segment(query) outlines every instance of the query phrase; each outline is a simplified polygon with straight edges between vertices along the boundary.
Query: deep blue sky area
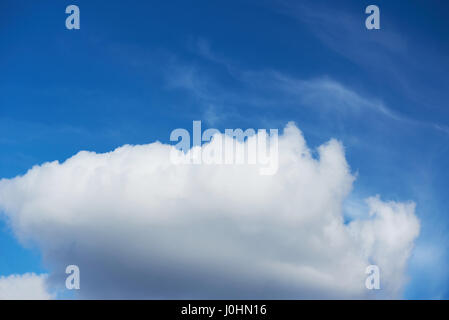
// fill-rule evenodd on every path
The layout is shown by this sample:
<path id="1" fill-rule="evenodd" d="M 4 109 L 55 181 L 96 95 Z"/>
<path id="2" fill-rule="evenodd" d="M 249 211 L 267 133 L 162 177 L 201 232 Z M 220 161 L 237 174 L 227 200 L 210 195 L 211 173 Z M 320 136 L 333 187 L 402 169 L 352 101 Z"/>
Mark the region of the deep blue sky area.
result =
<path id="1" fill-rule="evenodd" d="M 192 128 L 192 120 L 203 120 L 203 127 L 230 128 L 283 128 L 288 121 L 295 121 L 312 148 L 334 137 L 342 141 L 351 170 L 358 175 L 352 193 L 344 212 L 350 220 L 357 213 L 351 212 L 368 196 L 380 194 L 384 200 L 413 201 L 417 204 L 416 212 L 421 222 L 421 231 L 408 266 L 409 281 L 403 298 L 449 299 L 449 232 L 449 174 L 447 167 L 449 152 L 449 1 L 193 1 L 45 1 L 1 0 L 0 7 L 0 178 L 10 178 L 23 174 L 34 165 L 53 160 L 63 161 L 81 150 L 105 152 L 125 144 L 141 144 L 156 141 L 168 142 L 171 131 L 176 128 Z M 4 220 L 0 225 L 0 275 L 47 271 L 37 250 L 30 244 L 19 244 Z M 365 7 L 374 3 L 380 7 L 381 30 L 365 29 Z M 81 30 L 67 30 L 65 7 L 70 4 L 78 5 L 81 13 Z"/>

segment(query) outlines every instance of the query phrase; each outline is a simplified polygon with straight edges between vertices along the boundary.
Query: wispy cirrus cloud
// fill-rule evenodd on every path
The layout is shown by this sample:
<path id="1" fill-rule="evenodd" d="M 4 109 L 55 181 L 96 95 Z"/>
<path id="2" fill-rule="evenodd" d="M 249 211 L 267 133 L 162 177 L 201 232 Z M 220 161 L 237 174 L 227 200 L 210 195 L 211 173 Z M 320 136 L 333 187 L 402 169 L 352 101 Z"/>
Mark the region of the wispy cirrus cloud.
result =
<path id="1" fill-rule="evenodd" d="M 183 63 L 179 61 L 173 62 L 166 73 L 166 80 L 170 87 L 184 90 L 189 93 L 204 106 L 206 118 L 210 118 L 211 109 L 220 111 L 221 117 L 214 117 L 214 123 L 237 114 L 236 110 L 255 108 L 251 110 L 279 108 L 291 110 L 300 107 L 307 107 L 310 112 L 332 111 L 340 116 L 359 117 L 366 121 L 371 118 L 365 115 L 372 113 L 374 116 L 398 122 L 402 125 L 416 126 L 434 130 L 444 133 L 449 132 L 449 128 L 447 125 L 414 118 L 392 108 L 380 99 L 360 93 L 328 75 L 324 75 L 307 79 L 302 79 L 274 70 L 249 70 L 240 68 L 231 61 L 215 53 L 205 39 L 200 38 L 191 49 L 202 58 L 206 59 L 222 67 L 227 76 L 235 82 L 236 89 L 229 88 L 215 73 L 196 65 Z M 393 39 L 399 35 L 391 34 L 392 48 L 388 49 L 399 54 L 406 49 L 406 44 L 400 45 Z M 382 37 L 381 44 L 388 48 L 391 43 Z M 344 25 L 350 23 L 344 19 Z"/>
<path id="2" fill-rule="evenodd" d="M 444 53 L 439 51 L 437 43 L 430 43 L 428 39 L 420 38 L 418 42 L 414 36 L 415 30 L 409 25 L 398 25 L 389 15 L 388 4 L 380 5 L 381 15 L 381 29 L 373 32 L 366 30 L 364 23 L 367 16 L 363 4 L 351 7 L 341 6 L 336 3 L 331 4 L 318 1 L 313 3 L 290 1 L 283 1 L 280 5 L 274 6 L 279 12 L 296 20 L 304 26 L 322 42 L 324 46 L 352 62 L 362 67 L 377 79 L 400 91 L 406 99 L 419 105 L 430 112 L 446 108 L 444 104 L 448 99 L 449 86 L 447 81 L 441 81 L 449 71 L 449 62 Z"/>

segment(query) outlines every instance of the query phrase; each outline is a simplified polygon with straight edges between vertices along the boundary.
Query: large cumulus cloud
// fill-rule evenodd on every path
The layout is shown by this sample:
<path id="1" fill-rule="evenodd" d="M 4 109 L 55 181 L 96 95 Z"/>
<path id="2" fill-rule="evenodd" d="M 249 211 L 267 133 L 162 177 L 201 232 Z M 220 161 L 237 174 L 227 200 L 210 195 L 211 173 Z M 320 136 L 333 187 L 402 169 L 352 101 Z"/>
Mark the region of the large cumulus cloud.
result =
<path id="1" fill-rule="evenodd" d="M 378 196 L 368 200 L 369 219 L 344 223 L 342 204 L 351 191 L 354 178 L 346 161 L 343 147 L 337 140 L 331 140 L 318 148 L 316 157 L 307 146 L 300 130 L 290 123 L 279 138 L 279 170 L 272 176 L 260 175 L 256 165 L 176 165 L 169 161 L 172 146 L 159 143 L 135 146 L 126 145 L 104 155 L 83 151 L 62 163 L 52 162 L 33 167 L 24 176 L 0 180 L 0 209 L 5 213 L 17 237 L 24 242 L 30 241 L 37 244 L 51 273 L 47 282 L 51 286 L 64 285 L 66 265 L 77 264 L 81 271 L 81 289 L 78 295 L 83 298 L 368 298 L 373 294 L 365 288 L 365 267 L 371 264 L 379 265 L 381 272 L 381 297 L 399 297 L 404 284 L 407 260 L 419 231 L 419 222 L 415 215 L 413 203 L 382 202 Z"/>

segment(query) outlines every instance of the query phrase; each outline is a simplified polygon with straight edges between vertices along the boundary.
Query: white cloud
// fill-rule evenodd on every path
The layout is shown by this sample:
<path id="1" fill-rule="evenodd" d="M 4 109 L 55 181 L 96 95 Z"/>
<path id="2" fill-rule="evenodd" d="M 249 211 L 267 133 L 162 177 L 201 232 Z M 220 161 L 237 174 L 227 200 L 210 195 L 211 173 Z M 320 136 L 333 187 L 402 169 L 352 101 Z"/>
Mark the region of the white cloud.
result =
<path id="1" fill-rule="evenodd" d="M 37 275 L 33 273 L 25 273 L 27 274 L 20 275 L 0 276 L 0 300 L 47 300 L 52 298 L 51 294 L 47 292 L 47 289 L 45 283 L 46 275 Z"/>
<path id="2" fill-rule="evenodd" d="M 365 267 L 374 262 L 381 268 L 381 297 L 399 297 L 404 284 L 406 263 L 419 229 L 419 223 L 414 213 L 414 204 L 383 202 L 378 198 L 367 200 L 372 215 L 366 220 L 343 224 L 342 204 L 351 191 L 354 178 L 346 161 L 342 145 L 336 139 L 318 147 L 318 159 L 313 156 L 300 131 L 290 123 L 279 138 L 279 170 L 275 176 L 260 176 L 257 166 L 231 165 L 175 165 L 169 162 L 171 146 L 158 143 L 135 146 L 127 145 L 105 154 L 83 151 L 63 163 L 53 162 L 34 167 L 23 176 L 0 180 L 0 209 L 5 212 L 15 233 L 21 241 L 33 241 L 40 247 L 45 261 L 54 271 L 48 279 L 49 285 L 64 285 L 66 265 L 75 264 L 81 268 L 81 298 L 368 298 L 374 295 L 365 288 Z"/>
<path id="3" fill-rule="evenodd" d="M 383 202 L 377 197 L 367 199 L 367 203 L 370 209 L 369 214 L 376 219 L 368 220 L 353 221 L 349 225 L 350 231 L 359 244 L 364 256 L 372 261 L 372 263 L 383 267 L 382 271 L 382 275 L 385 280 L 383 287 L 394 296 L 398 295 L 406 280 L 404 273 L 405 268 L 413 247 L 412 239 L 416 238 L 419 234 L 420 224 L 414 213 L 415 209 L 415 204 L 411 202 L 409 203 Z"/>

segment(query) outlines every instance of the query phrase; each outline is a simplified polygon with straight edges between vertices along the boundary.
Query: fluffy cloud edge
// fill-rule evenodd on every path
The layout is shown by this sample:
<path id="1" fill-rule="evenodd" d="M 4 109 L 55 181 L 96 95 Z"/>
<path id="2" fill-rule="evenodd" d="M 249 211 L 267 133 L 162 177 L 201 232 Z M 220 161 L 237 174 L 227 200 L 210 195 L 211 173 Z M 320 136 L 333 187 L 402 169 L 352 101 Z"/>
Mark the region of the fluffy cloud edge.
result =
<path id="1" fill-rule="evenodd" d="M 55 295 L 49 292 L 46 284 L 47 274 L 24 273 L 26 274 L 14 274 L 7 276 L 0 276 L 0 300 L 50 300 L 55 298 Z"/>

